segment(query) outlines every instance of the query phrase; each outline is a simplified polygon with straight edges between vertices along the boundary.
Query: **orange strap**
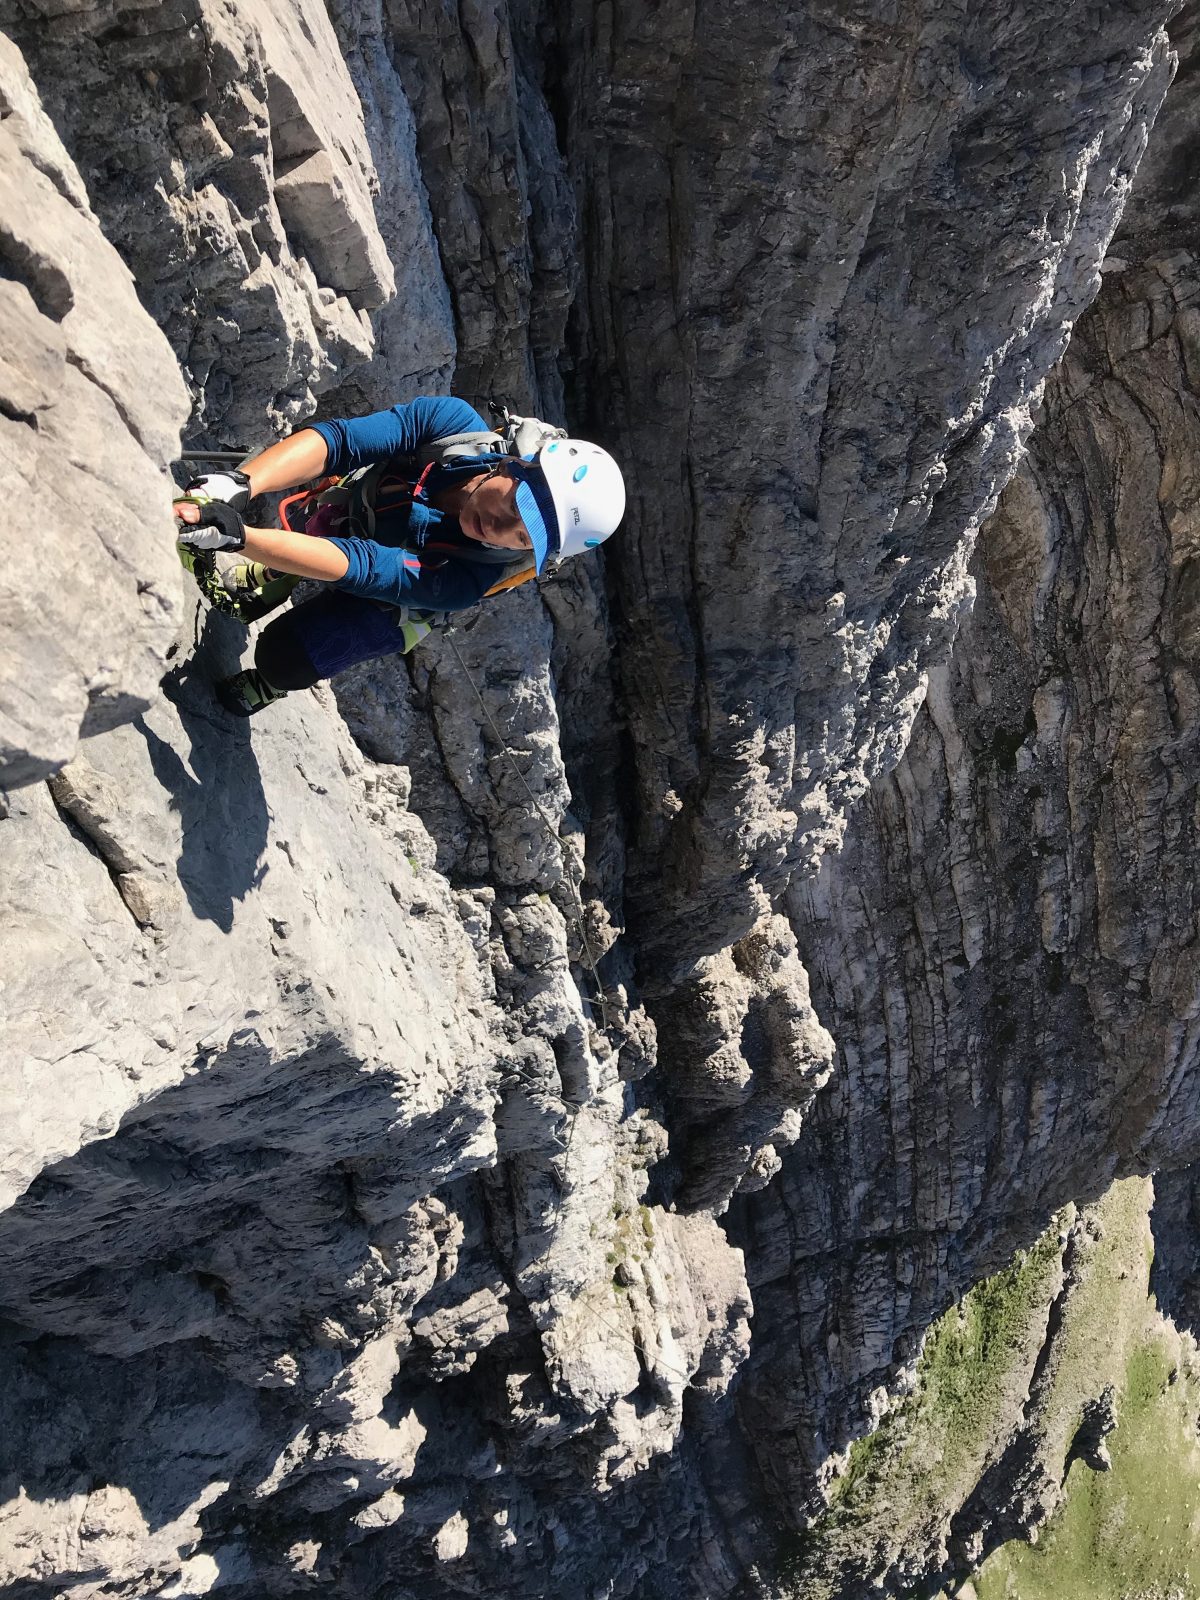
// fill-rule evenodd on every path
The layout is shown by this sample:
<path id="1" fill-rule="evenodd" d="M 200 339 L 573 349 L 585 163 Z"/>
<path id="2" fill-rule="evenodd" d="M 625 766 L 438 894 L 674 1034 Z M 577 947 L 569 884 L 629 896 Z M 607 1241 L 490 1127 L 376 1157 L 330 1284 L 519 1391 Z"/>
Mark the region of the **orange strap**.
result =
<path id="1" fill-rule="evenodd" d="M 287 513 L 292 506 L 309 499 L 324 490 L 341 482 L 339 476 L 333 475 L 324 478 L 315 484 L 284 498 L 279 504 L 278 513 L 282 527 L 288 531 L 296 532 L 303 531 L 292 527 Z"/>
<path id="2" fill-rule="evenodd" d="M 536 577 L 536 570 L 532 565 L 519 572 L 502 579 L 485 591 L 483 598 L 489 597 L 519 586 Z"/>

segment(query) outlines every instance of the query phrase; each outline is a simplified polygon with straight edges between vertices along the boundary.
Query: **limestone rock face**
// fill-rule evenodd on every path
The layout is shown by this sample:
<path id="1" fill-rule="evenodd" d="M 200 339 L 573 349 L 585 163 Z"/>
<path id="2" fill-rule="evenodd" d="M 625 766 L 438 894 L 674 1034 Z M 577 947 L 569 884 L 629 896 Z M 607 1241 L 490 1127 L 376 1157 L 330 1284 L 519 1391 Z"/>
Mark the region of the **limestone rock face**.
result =
<path id="1" fill-rule="evenodd" d="M 1068 1200 L 1096 1198 L 1116 1176 L 1185 1166 L 1197 1157 L 1195 1021 L 1200 992 L 1195 946 L 1195 595 L 1192 584 L 1197 456 L 1196 256 L 1177 247 L 1159 255 L 1143 208 L 1114 244 L 1101 293 L 1048 385 L 1027 458 L 979 540 L 972 570 L 979 592 L 947 666 L 935 672 L 903 760 L 854 813 L 842 853 L 790 894 L 792 917 L 820 1016 L 840 1044 L 833 1075 L 774 1186 L 745 1205 L 732 1232 L 746 1247 L 756 1306 L 755 1340 L 740 1399 L 746 1436 L 785 1504 L 813 1497 L 822 1459 L 870 1426 L 873 1394 L 903 1381 L 925 1327 L 985 1269 L 1001 1265 Z M 1162 1180 L 1163 1303 L 1187 1322 L 1195 1237 L 1187 1176 Z M 1171 146 L 1150 174 L 1165 191 Z"/>
<path id="2" fill-rule="evenodd" d="M 1018 463 L 1041 387 L 1091 296 L 1173 65 L 1166 0 L 1077 12 L 1035 1 L 972 18 L 932 0 L 902 8 L 625 7 L 236 0 L 0 0 L 1 467 L 39 526 L 0 578 L 6 618 L 0 728 L 5 1048 L 0 1084 L 0 1574 L 17 1595 L 164 1595 L 766 1595 L 776 1538 L 818 1505 L 851 1437 L 884 1412 L 933 1317 L 1073 1198 L 1195 1151 L 1190 876 L 1193 258 L 1156 251 L 1172 179 L 1164 157 L 1090 320 L 1045 394 L 1043 432 L 970 562 L 976 535 Z M 210 696 L 247 650 L 244 629 L 197 610 L 171 550 L 166 467 L 180 449 L 259 446 L 295 424 L 446 389 L 538 410 L 610 445 L 627 466 L 631 512 L 613 545 L 473 614 L 405 660 L 364 667 L 236 725 Z"/>
<path id="3" fill-rule="evenodd" d="M 42 105 L 18 49 L 0 35 L 0 315 L 6 332 L 0 354 L 0 489 L 11 520 L 0 587 L 0 621 L 6 641 L 4 682 L 0 689 L 0 756 L 8 783 L 42 779 L 70 755 L 84 723 L 91 730 L 128 718 L 153 697 L 180 614 L 163 497 L 165 464 L 175 453 L 186 401 L 184 386 L 165 339 L 140 309 L 129 269 L 103 237 L 77 170 Z"/>
<path id="4" fill-rule="evenodd" d="M 973 591 L 967 563 L 976 532 L 1017 462 L 1038 388 L 1099 281 L 1099 266 L 1170 71 L 1150 10 L 1078 14 L 1079 33 L 1039 7 L 1021 6 L 1003 21 L 920 5 L 860 27 L 834 12 L 811 19 L 787 6 L 733 5 L 698 29 L 684 6 L 605 31 L 586 17 L 577 23 L 588 46 L 570 79 L 589 205 L 588 331 L 608 370 L 588 399 L 633 467 L 637 505 L 613 579 L 623 632 L 619 668 L 638 795 L 625 890 L 648 992 L 669 991 L 672 1015 L 710 1012 L 708 959 L 745 939 L 788 883 L 839 842 L 854 803 L 896 760 Z M 674 1141 L 682 1163 L 708 1168 L 725 1121 L 716 1084 L 702 1144 Z M 696 1062 L 667 1042 L 661 1063 L 668 1090 L 692 1097 Z M 732 1181 L 756 1162 L 734 1115 L 721 1157 Z M 754 1100 L 762 1083 L 749 1076 L 741 1099 Z"/>

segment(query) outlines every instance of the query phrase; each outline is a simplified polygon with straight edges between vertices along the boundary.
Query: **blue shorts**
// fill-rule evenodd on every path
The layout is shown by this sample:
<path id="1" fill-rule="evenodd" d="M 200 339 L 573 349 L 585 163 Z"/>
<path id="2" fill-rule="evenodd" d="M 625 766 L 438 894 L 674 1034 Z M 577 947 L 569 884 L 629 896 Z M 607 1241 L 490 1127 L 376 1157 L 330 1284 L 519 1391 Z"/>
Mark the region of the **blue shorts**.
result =
<path id="1" fill-rule="evenodd" d="M 404 652 L 406 642 L 399 609 L 331 589 L 280 614 L 263 631 L 256 646 L 255 663 L 268 683 L 279 689 L 299 689 L 335 675 L 364 661 Z"/>

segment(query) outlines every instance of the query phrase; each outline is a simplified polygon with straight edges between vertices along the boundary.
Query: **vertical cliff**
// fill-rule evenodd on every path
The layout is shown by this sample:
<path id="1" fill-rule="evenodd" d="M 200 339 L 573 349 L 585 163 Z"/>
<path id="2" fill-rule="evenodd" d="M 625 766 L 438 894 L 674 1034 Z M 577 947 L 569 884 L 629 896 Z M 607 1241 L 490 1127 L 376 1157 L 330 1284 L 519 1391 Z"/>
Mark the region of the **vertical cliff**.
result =
<path id="1" fill-rule="evenodd" d="M 744 1432 L 782 1504 L 803 1505 L 820 1476 L 822 1458 L 879 1419 L 935 1314 L 1032 1240 L 1066 1201 L 1097 1199 L 1115 1177 L 1183 1166 L 1196 1155 L 1195 758 L 1195 664 L 1196 282 L 1189 198 L 1178 203 L 1193 133 L 1186 103 L 1167 117 L 1142 187 L 1105 264 L 1105 286 L 1047 385 L 1025 461 L 981 535 L 971 567 L 978 594 L 947 664 L 934 674 L 903 759 L 855 811 L 842 852 L 789 898 L 818 1011 L 840 1045 L 835 1072 L 775 1185 L 740 1211 L 735 1235 L 747 1248 L 756 1309 L 754 1346 L 741 1396 Z M 1005 1516 L 994 1498 L 968 1507 L 955 1523 L 960 1563 L 973 1531 Z M 938 1562 L 885 1544 L 862 1564 L 930 1571 Z M 1163 1227 L 1163 1251 L 1187 1255 L 1185 1221 Z M 1175 24 L 1190 81 L 1194 13 Z"/>
<path id="2" fill-rule="evenodd" d="M 1041 394 L 1092 296 L 1174 65 L 1167 0 L 1071 11 L 1027 1 L 999 17 L 948 6 L 428 5 L 399 0 L 174 0 L 168 5 L 0 0 L 0 283 L 12 331 L 0 365 L 2 470 L 40 536 L 18 542 L 4 575 L 5 1203 L 0 1219 L 0 1570 L 15 1595 L 382 1594 L 728 1595 L 771 1592 L 778 1537 L 818 1512 L 847 1446 L 907 1383 L 923 1333 L 948 1304 L 1112 1178 L 1194 1156 L 1189 784 L 1194 293 L 1175 169 L 1164 157 L 1106 268 L 1106 291 Z M 180 448 L 254 447 L 310 416 L 356 411 L 450 384 L 568 420 L 626 464 L 631 509 L 610 557 L 580 561 L 463 621 L 405 661 L 365 668 L 235 726 L 210 695 L 247 648 L 244 630 L 196 608 L 170 553 L 168 471 Z M 906 1573 L 939 1573 L 944 1550 L 904 1550 Z"/>

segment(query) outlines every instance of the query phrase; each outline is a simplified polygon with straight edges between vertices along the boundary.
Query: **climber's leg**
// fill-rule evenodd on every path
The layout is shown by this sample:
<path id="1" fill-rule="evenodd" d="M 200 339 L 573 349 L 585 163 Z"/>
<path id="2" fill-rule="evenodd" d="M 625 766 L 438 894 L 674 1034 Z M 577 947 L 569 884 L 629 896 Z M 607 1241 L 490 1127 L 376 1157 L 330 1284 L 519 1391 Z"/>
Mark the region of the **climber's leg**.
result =
<path id="1" fill-rule="evenodd" d="M 289 691 L 274 688 L 257 669 L 251 668 L 215 683 L 215 692 L 219 701 L 231 714 L 242 717 L 249 717 L 285 695 Z"/>
<path id="2" fill-rule="evenodd" d="M 362 661 L 406 652 L 429 627 L 416 621 L 405 623 L 398 609 L 329 590 L 312 600 L 291 608 L 269 623 L 257 640 L 254 667 L 218 685 L 218 696 L 233 713 L 250 716 L 287 692 L 308 688 Z"/>

